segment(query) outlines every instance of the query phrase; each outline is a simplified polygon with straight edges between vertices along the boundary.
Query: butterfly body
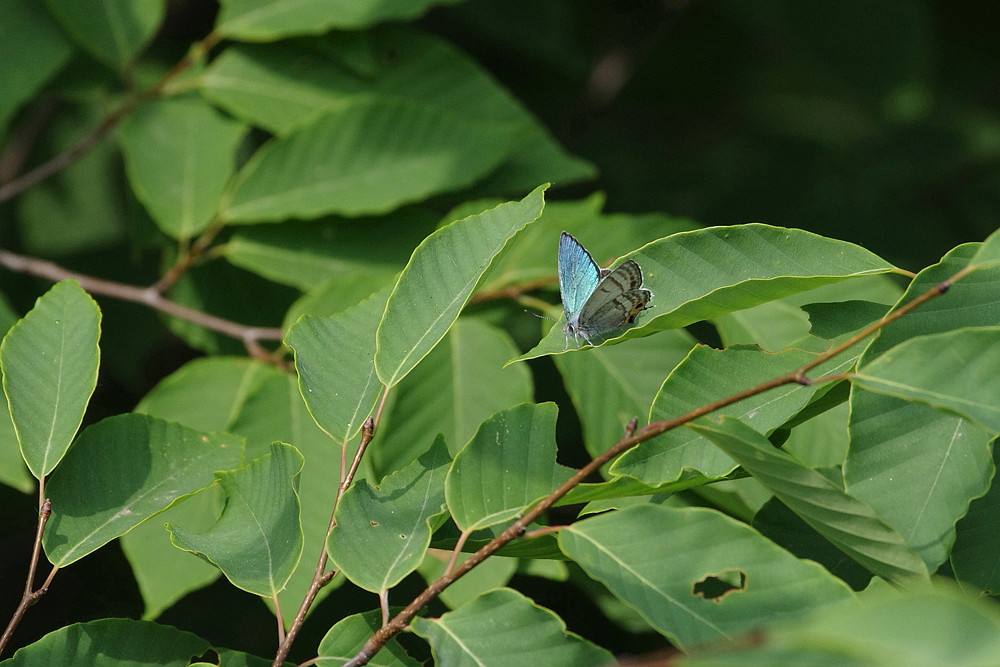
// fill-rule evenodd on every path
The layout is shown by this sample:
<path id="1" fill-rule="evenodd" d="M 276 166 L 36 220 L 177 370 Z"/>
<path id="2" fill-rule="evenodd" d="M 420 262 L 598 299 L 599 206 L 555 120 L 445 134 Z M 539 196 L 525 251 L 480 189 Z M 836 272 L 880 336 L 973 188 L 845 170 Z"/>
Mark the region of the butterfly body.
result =
<path id="1" fill-rule="evenodd" d="M 593 345 L 591 337 L 610 332 L 625 325 L 634 323 L 639 313 L 646 308 L 653 294 L 642 286 L 643 276 L 639 265 L 632 260 L 627 260 L 611 271 L 599 267 L 590 254 L 571 234 L 563 232 L 560 238 L 558 258 L 560 289 L 566 320 L 563 330 L 566 337 L 566 348 L 570 335 L 578 341 L 581 336 L 589 344 Z"/>

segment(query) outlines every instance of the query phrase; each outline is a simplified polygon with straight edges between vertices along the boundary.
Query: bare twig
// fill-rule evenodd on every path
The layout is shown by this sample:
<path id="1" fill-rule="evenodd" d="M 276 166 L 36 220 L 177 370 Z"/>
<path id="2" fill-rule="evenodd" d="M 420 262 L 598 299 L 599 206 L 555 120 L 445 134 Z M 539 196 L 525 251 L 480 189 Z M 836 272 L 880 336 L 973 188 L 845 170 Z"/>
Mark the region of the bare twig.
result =
<path id="1" fill-rule="evenodd" d="M 179 61 L 149 89 L 129 96 L 120 102 L 118 106 L 107 114 L 90 132 L 68 149 L 23 175 L 12 179 L 0 187 L 0 203 L 8 200 L 74 163 L 91 150 L 133 109 L 140 104 L 160 96 L 170 81 L 201 58 L 222 39 L 217 33 L 211 33 L 198 43 L 194 44 L 187 55 Z"/>
<path id="2" fill-rule="evenodd" d="M 34 579 L 41 551 L 42 536 L 46 525 L 51 513 L 51 502 L 47 498 L 41 505 L 34 543 L 22 598 L 10 620 L 3 634 L 0 638 L 0 655 L 8 644 L 17 626 L 29 607 L 43 595 L 47 592 L 49 586 L 56 572 L 59 568 L 55 565 L 41 588 L 34 589 Z"/>
<path id="3" fill-rule="evenodd" d="M 527 527 L 561 498 L 612 459 L 643 442 L 715 411 L 774 388 L 793 383 L 808 385 L 813 383 L 805 374 L 810 370 L 845 351 L 868 336 L 929 300 L 946 292 L 950 286 L 973 270 L 973 267 L 966 267 L 947 280 L 933 287 L 844 342 L 820 354 L 810 362 L 790 372 L 700 407 L 676 418 L 652 423 L 631 434 L 626 430 L 626 435 L 611 447 L 580 469 L 544 499 L 516 520 L 498 536 L 477 551 L 468 559 L 433 582 L 387 624 L 374 633 L 362 649 L 343 667 L 356 667 L 367 664 L 391 637 L 405 629 L 418 611 L 455 581 L 510 542 L 525 535 Z M 840 379 L 839 375 L 829 379 Z"/>
<path id="4" fill-rule="evenodd" d="M 267 355 L 267 351 L 258 346 L 252 347 L 258 341 L 265 340 L 280 341 L 284 333 L 280 328 L 254 327 L 241 324 L 199 311 L 171 301 L 152 288 L 144 288 L 94 277 L 68 270 L 52 262 L 24 256 L 6 250 L 0 249 L 0 265 L 13 271 L 57 281 L 67 279 L 74 279 L 88 292 L 144 305 L 243 341 L 254 356 Z"/>
<path id="5" fill-rule="evenodd" d="M 281 667 L 304 621 L 306 614 L 311 607 L 320 589 L 331 581 L 337 572 L 325 573 L 328 556 L 325 546 L 326 539 L 336 524 L 336 511 L 340 501 L 353 479 L 364 452 L 374 436 L 376 420 L 370 417 L 364 423 L 358 450 L 349 473 L 341 480 L 324 539 L 324 545 L 317 563 L 312 582 L 284 639 L 280 644 L 273 663 L 273 667 Z M 389 388 L 385 388 L 375 417 L 380 416 Z"/>

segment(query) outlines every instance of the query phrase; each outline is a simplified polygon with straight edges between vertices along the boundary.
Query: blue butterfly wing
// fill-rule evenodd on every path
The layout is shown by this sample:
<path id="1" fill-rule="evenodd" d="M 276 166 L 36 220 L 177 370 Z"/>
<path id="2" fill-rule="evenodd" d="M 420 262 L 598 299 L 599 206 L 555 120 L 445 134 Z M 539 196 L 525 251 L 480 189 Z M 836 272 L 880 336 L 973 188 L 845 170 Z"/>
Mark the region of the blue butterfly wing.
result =
<path id="1" fill-rule="evenodd" d="M 601 281 L 602 271 L 585 248 L 572 236 L 566 232 L 561 233 L 558 255 L 558 268 L 561 298 L 568 323 L 576 323 L 589 299 Z"/>

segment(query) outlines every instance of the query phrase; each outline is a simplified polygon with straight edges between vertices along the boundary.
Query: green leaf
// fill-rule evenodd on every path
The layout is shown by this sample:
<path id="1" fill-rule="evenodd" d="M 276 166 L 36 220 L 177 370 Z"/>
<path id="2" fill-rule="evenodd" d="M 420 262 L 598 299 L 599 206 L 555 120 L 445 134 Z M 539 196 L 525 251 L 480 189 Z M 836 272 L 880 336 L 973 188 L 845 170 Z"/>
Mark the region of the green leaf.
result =
<path id="1" fill-rule="evenodd" d="M 506 521 L 522 511 L 534 501 L 546 495 L 571 476 L 573 471 L 556 463 L 555 427 L 558 409 L 553 403 L 519 405 L 498 413 L 482 424 L 467 446 L 457 455 L 447 476 L 446 489 L 447 505 L 456 524 L 464 531 L 480 529 Z"/>
<path id="2" fill-rule="evenodd" d="M 0 4 L 0 60 L 4 65 L 0 70 L 0 88 L 4 93 L 0 98 L 0 136 L 13 113 L 34 95 L 45 82 L 64 66 L 71 56 L 72 49 L 60 30 L 37 0 L 8 0 Z"/>
<path id="3" fill-rule="evenodd" d="M 739 634 L 760 627 L 760 623 L 796 618 L 804 613 L 852 598 L 851 590 L 816 563 L 797 559 L 746 525 L 713 510 L 698 508 L 673 508 L 645 505 L 586 519 L 560 530 L 560 547 L 589 574 L 638 611 L 654 627 L 682 649 L 715 640 L 730 640 Z M 707 588 L 724 582 L 732 586 L 728 593 Z"/>
<path id="4" fill-rule="evenodd" d="M 143 415 L 124 414 L 105 419 L 85 429 L 45 489 L 54 509 L 43 538 L 46 555 L 53 564 L 63 567 L 83 557 L 165 509 L 176 501 L 211 484 L 213 471 L 238 466 L 242 452 L 242 440 L 235 435 L 223 433 L 207 434 Z"/>
<path id="5" fill-rule="evenodd" d="M 639 340 L 627 346 L 618 346 L 596 349 L 585 355 L 558 355 L 554 359 L 583 426 L 584 444 L 593 457 L 607 449 L 623 436 L 626 425 L 634 418 L 639 418 L 638 426 L 644 426 L 654 399 L 663 384 L 664 375 L 685 358 L 695 343 L 692 336 L 682 329 Z M 656 363 L 650 363 L 650 359 L 656 359 Z M 519 364 L 508 368 L 518 368 Z"/>
<path id="6" fill-rule="evenodd" d="M 989 595 L 997 595 L 1000 591 L 1000 543 L 994 538 L 1000 530 L 1000 484 L 994 474 L 993 482 L 985 495 L 970 504 L 967 515 L 957 523 L 954 545 L 950 552 L 952 570 L 959 581 L 966 583 Z M 1000 457 L 1000 449 L 995 449 L 993 455 L 994 467 Z"/>
<path id="7" fill-rule="evenodd" d="M 107 247 L 126 240 L 126 226 L 133 216 L 126 203 L 126 188 L 121 175 L 121 154 L 112 142 L 100 142 L 60 172 L 23 192 L 16 200 L 22 252 L 49 257 L 78 253 L 92 253 L 95 248 Z M 105 120 L 108 110 L 104 100 L 64 106 L 47 127 L 43 136 L 51 156 L 73 150 L 84 137 Z M 95 98 L 103 97 L 95 92 Z"/>
<path id="8" fill-rule="evenodd" d="M 964 417 L 995 433 L 1000 431 L 1000 365 L 1000 327 L 969 328 L 917 337 L 900 344 L 873 360 L 852 376 L 852 381 L 870 391 L 918 402 Z"/>
<path id="9" fill-rule="evenodd" d="M 947 560 L 954 537 L 954 523 L 966 513 L 970 501 L 986 492 L 992 471 L 988 444 L 993 436 L 963 419 L 920 404 L 854 388 L 851 395 L 850 448 L 844 467 L 845 486 L 851 494 L 872 506 L 883 520 L 900 532 L 932 570 Z M 1000 265 L 972 272 L 943 294 L 884 327 L 867 348 L 860 364 L 862 372 L 866 372 L 866 362 L 915 337 L 947 332 L 964 327 L 989 326 L 1000 322 L 1000 299 L 994 287 L 1000 278 Z M 952 250 L 937 264 L 920 271 L 898 303 L 906 303 L 963 269 L 982 246 L 968 243 Z M 934 365 L 937 352 L 922 361 Z"/>
<path id="10" fill-rule="evenodd" d="M 100 354 L 99 343 L 101 313 L 95 302 L 73 279 L 58 283 L 36 301 L 35 307 L 7 332 L 0 347 L 0 367 L 3 373 L 3 385 L 22 455 L 32 473 L 39 478 L 50 473 L 64 456 L 81 423 L 90 398 L 96 386 Z"/>
<path id="11" fill-rule="evenodd" d="M 332 667 L 344 664 L 360 651 L 368 639 L 381 627 L 382 621 L 380 609 L 348 616 L 334 624 L 320 642 L 316 663 L 322 667 Z M 399 645 L 394 637 L 366 664 L 376 667 L 418 667 L 422 664 L 409 656 Z"/>
<path id="12" fill-rule="evenodd" d="M 383 387 L 376 376 L 374 367 L 375 341 L 374 332 L 382 315 L 388 295 L 388 288 L 355 306 L 330 318 L 303 316 L 286 334 L 285 343 L 295 351 L 295 364 L 302 396 L 314 420 L 336 443 L 344 445 L 360 431 L 363 423 L 372 411 Z"/>
<path id="13" fill-rule="evenodd" d="M 554 613 L 537 605 L 519 593 L 510 589 L 499 589 L 483 595 L 458 610 L 446 613 L 437 619 L 415 618 L 412 624 L 414 632 L 430 642 L 436 664 L 456 667 L 493 665 L 535 667 L 542 665 L 549 667 L 583 667 L 587 665 L 599 666 L 613 663 L 613 656 L 603 649 L 575 635 L 568 633 L 562 620 Z"/>
<path id="14" fill-rule="evenodd" d="M 233 264 L 273 281 L 306 290 L 336 278 L 342 281 L 366 276 L 369 282 L 383 283 L 394 277 L 405 265 L 414 248 L 436 228 L 437 216 L 422 209 L 403 209 L 384 216 L 359 220 L 335 218 L 311 221 L 290 221 L 282 224 L 260 225 L 238 228 L 222 247 L 222 255 Z"/>
<path id="15" fill-rule="evenodd" d="M 193 634 L 169 626 L 121 618 L 110 618 L 68 625 L 48 634 L 36 642 L 17 651 L 4 665 L 11 667 L 31 667 L 39 665 L 72 665 L 76 667 L 130 667 L 155 664 L 161 667 L 186 667 L 191 661 L 211 648 L 210 643 Z"/>
<path id="16" fill-rule="evenodd" d="M 728 653 L 709 648 L 683 661 L 692 667 L 758 667 L 762 665 L 814 665 L 818 667 L 893 667 L 901 665 L 917 667 L 976 667 L 993 663 L 1000 649 L 1000 612 L 994 603 L 974 599 L 942 584 L 933 589 L 911 591 L 879 590 L 860 598 L 860 603 L 825 609 L 798 622 L 768 629 L 756 635 L 760 641 L 735 647 Z"/>
<path id="17" fill-rule="evenodd" d="M 231 224 L 275 221 L 293 217 L 313 218 L 328 214 L 355 216 L 384 213 L 435 194 L 457 190 L 478 180 L 508 155 L 512 141 L 516 140 L 519 127 L 508 122 L 487 121 L 447 115 L 416 102 L 362 99 L 329 111 L 281 138 L 273 139 L 256 153 L 236 177 L 231 199 L 221 216 Z"/>
<path id="18" fill-rule="evenodd" d="M 250 395 L 265 381 L 280 374 L 274 366 L 244 357 L 211 357 L 192 360 L 159 382 L 137 405 L 134 411 L 161 419 L 177 422 L 189 428 L 207 432 L 229 430 Z"/>
<path id="19" fill-rule="evenodd" d="M 279 595 L 281 610 L 286 625 L 291 625 L 302 599 L 311 585 L 316 564 L 325 546 L 325 539 L 339 484 L 341 451 L 317 425 L 310 415 L 300 393 L 296 377 L 290 373 L 266 380 L 247 400 L 231 430 L 248 438 L 247 450 L 259 454 L 267 453 L 275 441 L 292 442 L 305 460 L 298 482 L 298 491 L 301 507 L 300 515 L 304 542 L 302 557 L 286 587 Z M 337 578 L 319 591 L 317 602 L 334 590 L 343 579 Z M 352 459 L 357 447 L 356 441 L 346 447 L 347 462 Z M 367 468 L 362 465 L 357 476 L 364 477 Z"/>
<path id="20" fill-rule="evenodd" d="M 508 202 L 474 216 L 456 221 L 430 235 L 414 252 L 389 298 L 384 316 L 377 332 L 376 370 L 383 383 L 390 387 L 396 385 L 445 335 L 470 297 L 474 288 L 493 260 L 503 249 L 510 238 L 540 215 L 544 205 L 543 194 L 548 185 L 542 185 L 518 202 Z"/>
<path id="21" fill-rule="evenodd" d="M 678 417 L 696 408 L 791 371 L 812 360 L 816 356 L 797 348 L 778 353 L 765 352 L 756 347 L 736 347 L 721 351 L 700 344 L 691 350 L 687 358 L 670 373 L 657 395 L 651 409 L 650 422 Z M 639 445 L 623 455 L 610 467 L 612 474 L 629 476 L 653 486 L 678 480 L 687 470 L 710 477 L 720 477 L 732 471 L 736 465 L 731 458 L 698 433 L 687 429 L 675 429 Z M 724 408 L 703 420 L 713 419 L 719 414 L 728 414 L 739 418 L 765 434 L 773 431 L 804 407 L 817 390 L 813 387 L 792 383 L 749 398 Z"/>
<path id="22" fill-rule="evenodd" d="M 284 135 L 310 118 L 341 107 L 346 103 L 369 99 L 408 101 L 449 115 L 458 114 L 467 118 L 520 125 L 526 130 L 536 122 L 516 99 L 473 59 L 445 39 L 404 26 L 388 26 L 362 35 L 334 33 L 314 41 L 291 41 L 267 45 L 233 45 L 212 62 L 201 80 L 203 94 L 235 116 L 279 135 Z"/>
<path id="23" fill-rule="evenodd" d="M 856 591 L 863 590 L 868 586 L 874 575 L 833 545 L 780 501 L 776 498 L 772 498 L 754 515 L 752 527 L 764 536 L 801 559 L 809 559 L 822 565 L 832 574 L 844 581 Z"/>
<path id="24" fill-rule="evenodd" d="M 1000 263 L 1000 229 L 992 233 L 986 240 L 984 240 L 969 262 L 970 265 L 978 268 L 991 268 Z"/>
<path id="25" fill-rule="evenodd" d="M 167 509 L 154 521 L 141 524 L 120 538 L 121 547 L 130 564 L 145 605 L 144 618 L 153 619 L 188 593 L 206 586 L 220 576 L 217 568 L 173 547 L 163 523 L 182 525 L 195 532 L 207 531 L 218 519 L 221 504 L 221 491 L 213 487 Z M 274 366 L 246 358 L 213 357 L 193 360 L 162 380 L 138 404 L 135 411 L 171 421 L 205 432 L 230 431 L 244 405 L 264 383 L 275 378 L 286 380 Z"/>
<path id="26" fill-rule="evenodd" d="M 920 554 L 931 571 L 947 560 L 953 540 L 956 521 L 965 514 L 972 499 L 981 496 L 988 488 L 993 469 L 990 460 L 990 443 L 994 435 L 961 418 L 943 413 L 927 406 L 857 389 L 852 392 L 850 407 L 850 448 L 844 467 L 845 487 L 851 495 L 869 504 L 886 523 L 902 534 L 909 546 Z"/>
<path id="27" fill-rule="evenodd" d="M 437 598 L 450 609 L 456 609 L 470 602 L 488 591 L 506 586 L 517 571 L 520 559 L 493 555 L 481 563 L 445 588 Z M 444 575 L 450 561 L 451 551 L 438 550 L 427 553 L 418 571 L 428 585 Z M 473 555 L 464 546 L 462 551 L 455 560 L 454 567 L 459 566 Z M 544 560 L 538 559 L 525 562 L 556 563 L 560 561 Z"/>
<path id="28" fill-rule="evenodd" d="M 215 474 L 227 496 L 226 505 L 218 522 L 208 532 L 197 534 L 168 525 L 172 542 L 179 548 L 194 553 L 216 565 L 235 586 L 264 597 L 272 597 L 285 587 L 301 556 L 303 545 L 299 500 L 296 490 L 298 476 L 303 467 L 303 458 L 294 447 L 280 443 L 273 443 L 269 454 L 255 460 L 245 467 L 231 472 L 220 472 Z"/>
<path id="29" fill-rule="evenodd" d="M 444 482 L 451 460 L 443 441 L 440 437 L 432 448 L 409 466 L 384 478 L 376 489 L 363 480 L 354 483 L 337 505 L 336 525 L 327 538 L 327 551 L 339 570 L 358 587 L 377 593 L 391 589 L 418 567 L 430 543 L 434 518 L 444 512 Z"/>
<path id="30" fill-rule="evenodd" d="M 680 327 L 851 278 L 890 272 L 895 267 L 859 246 L 815 235 L 801 230 L 778 228 L 758 223 L 727 227 L 716 227 L 681 233 L 651 243 L 623 257 L 635 260 L 643 270 L 644 286 L 652 291 L 655 309 L 640 318 L 640 322 L 609 340 L 622 340 Z M 565 339 L 560 323 L 533 349 L 517 359 L 528 359 L 564 351 Z"/>
<path id="31" fill-rule="evenodd" d="M 993 286 L 1000 280 L 1000 266 L 992 266 L 972 272 L 950 287 L 946 293 L 923 304 L 914 311 L 882 328 L 863 355 L 860 366 L 902 342 L 918 336 L 944 332 L 964 327 L 995 326 L 1000 319 L 1000 296 Z M 964 244 L 953 249 L 942 258 L 940 262 L 921 271 L 911 282 L 893 310 L 917 297 L 967 266 L 980 248 L 982 244 Z"/>
<path id="32" fill-rule="evenodd" d="M 217 22 L 217 30 L 226 38 L 251 41 L 274 41 L 291 36 L 322 34 L 332 29 L 349 30 L 359 30 L 384 21 L 403 21 L 416 18 L 433 6 L 439 4 L 452 4 L 460 0 L 304 0 L 291 4 L 282 0 L 221 0 L 222 10 Z"/>
<path id="33" fill-rule="evenodd" d="M 170 507 L 157 516 L 157 521 L 148 521 L 138 525 L 119 539 L 119 543 L 130 566 L 144 604 L 142 619 L 153 620 L 189 593 L 202 589 L 218 579 L 220 572 L 214 565 L 203 561 L 173 547 L 163 524 L 184 525 L 193 531 L 204 532 L 217 522 L 222 503 L 220 490 L 214 485 Z"/>
<path id="34" fill-rule="evenodd" d="M 879 518 L 871 507 L 844 491 L 842 487 L 816 471 L 806 466 L 790 455 L 776 448 L 763 436 L 736 419 L 725 417 L 715 426 L 696 424 L 690 426 L 714 442 L 795 513 L 845 553 L 873 572 L 891 581 L 904 581 L 911 578 L 926 578 L 928 574 L 926 566 L 919 556 L 907 546 L 902 536 Z"/>
<path id="35" fill-rule="evenodd" d="M 204 230 L 212 220 L 218 208 L 220 197 L 234 167 L 234 152 L 247 129 L 245 125 L 225 117 L 196 96 L 162 99 L 143 104 L 126 116 L 119 131 L 129 181 L 137 196 L 163 231 L 177 239 L 188 239 Z"/>
<path id="36" fill-rule="evenodd" d="M 476 318 L 463 317 L 458 319 L 442 342 L 434 348 L 392 392 L 390 406 L 384 414 L 378 447 L 370 453 L 372 466 L 380 475 L 402 467 L 425 451 L 438 434 L 443 434 L 451 452 L 455 454 L 467 443 L 481 423 L 495 413 L 516 404 L 531 401 L 533 397 L 532 377 L 528 368 L 503 367 L 503 363 L 518 349 L 507 333 Z"/>
<path id="37" fill-rule="evenodd" d="M 124 70 L 143 47 L 153 36 L 163 17 L 166 5 L 165 0 L 44 0 L 47 8 L 75 42 L 97 60 L 116 70 Z"/>

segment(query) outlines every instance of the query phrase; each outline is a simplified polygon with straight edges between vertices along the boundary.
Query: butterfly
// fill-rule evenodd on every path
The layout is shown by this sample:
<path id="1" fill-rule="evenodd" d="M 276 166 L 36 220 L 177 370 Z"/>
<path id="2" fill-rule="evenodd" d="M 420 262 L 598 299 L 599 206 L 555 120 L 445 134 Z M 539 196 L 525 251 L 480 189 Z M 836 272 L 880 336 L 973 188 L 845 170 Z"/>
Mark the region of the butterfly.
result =
<path id="1" fill-rule="evenodd" d="M 578 342 L 580 336 L 593 346 L 591 337 L 609 332 L 628 324 L 634 323 L 638 314 L 646 308 L 653 295 L 648 289 L 642 288 L 643 275 L 639 266 L 634 260 L 627 260 L 613 270 L 601 269 L 588 252 L 572 235 L 564 231 L 560 238 L 558 254 L 558 269 L 561 297 L 567 322 L 562 330 L 566 336 L 566 350 L 570 334 Z"/>

